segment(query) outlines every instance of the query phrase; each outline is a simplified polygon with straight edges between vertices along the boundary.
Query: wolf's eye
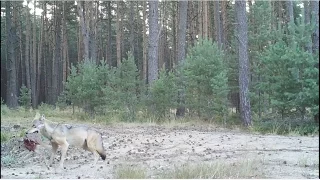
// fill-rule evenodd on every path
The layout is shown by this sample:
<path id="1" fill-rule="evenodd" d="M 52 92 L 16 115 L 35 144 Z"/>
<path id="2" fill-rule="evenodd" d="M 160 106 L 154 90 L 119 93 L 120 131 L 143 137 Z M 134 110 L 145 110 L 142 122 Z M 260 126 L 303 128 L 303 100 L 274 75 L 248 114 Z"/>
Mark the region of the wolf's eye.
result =
<path id="1" fill-rule="evenodd" d="M 36 128 L 36 126 L 34 125 L 31 126 L 34 128 Z"/>
<path id="2" fill-rule="evenodd" d="M 35 133 L 39 133 L 38 129 L 37 131 L 33 132 Z"/>

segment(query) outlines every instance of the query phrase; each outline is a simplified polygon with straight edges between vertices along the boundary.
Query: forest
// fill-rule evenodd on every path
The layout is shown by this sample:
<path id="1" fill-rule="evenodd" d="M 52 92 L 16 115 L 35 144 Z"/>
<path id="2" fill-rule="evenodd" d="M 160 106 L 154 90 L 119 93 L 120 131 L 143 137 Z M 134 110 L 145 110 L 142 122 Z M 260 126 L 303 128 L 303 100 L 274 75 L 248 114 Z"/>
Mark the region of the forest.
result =
<path id="1" fill-rule="evenodd" d="M 6 106 L 9 109 L 36 109 L 42 106 L 48 106 L 62 110 L 72 107 L 74 114 L 79 109 L 90 117 L 103 116 L 117 116 L 123 121 L 132 122 L 142 118 L 160 122 L 171 117 L 180 118 L 200 119 L 204 121 L 225 124 L 242 124 L 249 127 L 253 124 L 285 123 L 305 127 L 303 134 L 309 132 L 319 121 L 319 1 L 256 1 L 252 0 L 196 1 L 35 1 L 1 1 L 1 116 Z"/>

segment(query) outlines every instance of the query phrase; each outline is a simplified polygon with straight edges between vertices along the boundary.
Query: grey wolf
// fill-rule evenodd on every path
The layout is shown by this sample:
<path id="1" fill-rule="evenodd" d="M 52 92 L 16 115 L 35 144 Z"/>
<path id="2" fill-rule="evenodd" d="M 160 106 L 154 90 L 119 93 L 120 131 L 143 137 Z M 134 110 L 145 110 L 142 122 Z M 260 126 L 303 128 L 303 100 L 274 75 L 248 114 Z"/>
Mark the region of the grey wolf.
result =
<path id="1" fill-rule="evenodd" d="M 102 135 L 98 131 L 93 128 L 81 126 L 74 126 L 66 124 L 52 123 L 47 120 L 44 115 L 38 118 L 39 115 L 37 114 L 33 122 L 32 128 L 26 132 L 27 134 L 32 133 L 41 133 L 45 137 L 50 140 L 52 148 L 52 153 L 49 162 L 49 166 L 52 165 L 53 160 L 58 148 L 61 147 L 61 154 L 60 167 L 62 170 L 64 161 L 66 157 L 67 149 L 68 151 L 69 146 L 75 146 L 80 147 L 93 153 L 94 157 L 94 161 L 92 165 L 95 166 L 100 156 L 104 161 L 106 158 L 106 154 L 103 146 Z"/>

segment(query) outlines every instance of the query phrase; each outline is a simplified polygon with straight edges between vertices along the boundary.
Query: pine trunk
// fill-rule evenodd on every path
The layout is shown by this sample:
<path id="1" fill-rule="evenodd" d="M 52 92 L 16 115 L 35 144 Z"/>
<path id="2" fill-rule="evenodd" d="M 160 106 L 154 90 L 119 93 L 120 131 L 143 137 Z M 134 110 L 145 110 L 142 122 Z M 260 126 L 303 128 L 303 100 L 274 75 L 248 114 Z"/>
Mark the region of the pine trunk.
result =
<path id="1" fill-rule="evenodd" d="M 121 63 L 122 54 L 121 51 L 122 53 L 121 47 L 122 47 L 121 43 L 122 39 L 122 22 L 121 1 L 117 1 L 117 20 L 116 24 L 117 30 L 116 40 L 117 54 L 117 66 L 118 68 Z"/>
<path id="2" fill-rule="evenodd" d="M 13 2 L 7 1 L 6 2 L 6 18 L 7 38 L 7 88 L 7 104 L 9 108 L 16 108 L 18 105 L 18 97 L 16 79 L 16 62 L 14 49 L 15 29 L 12 24 L 11 13 L 12 15 L 11 8 L 11 3 Z"/>
<path id="3" fill-rule="evenodd" d="M 251 111 L 249 93 L 249 73 L 250 75 L 249 69 L 248 48 L 248 34 L 247 36 L 248 29 L 247 24 L 246 5 L 246 1 L 244 0 L 240 0 L 235 2 L 236 10 L 237 26 L 237 30 L 238 36 L 237 35 L 239 51 L 238 49 L 239 55 L 239 79 L 240 101 L 240 110 L 241 118 L 245 126 L 250 126 L 251 124 Z"/>
<path id="4" fill-rule="evenodd" d="M 186 52 L 185 53 L 186 47 L 186 37 L 187 19 L 188 1 L 179 1 L 179 15 L 178 42 L 178 60 L 179 66 L 182 66 L 184 64 L 185 60 L 185 56 Z M 177 108 L 176 115 L 179 117 L 183 117 L 185 114 L 185 105 L 184 107 L 185 101 L 185 94 L 184 90 L 182 90 L 178 92 L 178 101 L 179 107 Z M 183 81 L 183 77 L 181 75 L 181 81 Z"/>
<path id="5" fill-rule="evenodd" d="M 145 1 L 143 1 L 143 23 L 142 21 L 143 25 L 143 70 L 142 68 L 143 74 L 143 79 L 146 84 L 147 82 L 147 47 L 148 43 L 147 43 L 148 41 L 146 32 L 147 32 L 146 22 L 147 16 L 147 2 Z"/>
<path id="6" fill-rule="evenodd" d="M 148 63 L 148 83 L 151 85 L 158 77 L 158 40 L 159 42 L 158 34 L 159 30 L 158 21 L 158 1 L 149 1 L 149 44 Z"/>

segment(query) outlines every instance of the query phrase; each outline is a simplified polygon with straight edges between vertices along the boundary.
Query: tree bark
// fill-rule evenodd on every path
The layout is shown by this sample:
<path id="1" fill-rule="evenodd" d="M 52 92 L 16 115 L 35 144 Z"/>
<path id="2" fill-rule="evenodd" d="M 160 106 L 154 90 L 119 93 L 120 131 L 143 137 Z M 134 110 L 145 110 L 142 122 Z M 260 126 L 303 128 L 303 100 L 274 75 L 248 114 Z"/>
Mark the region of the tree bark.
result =
<path id="1" fill-rule="evenodd" d="M 36 84 L 37 66 L 37 50 L 36 33 L 36 27 L 37 29 L 36 23 L 36 19 L 35 12 L 34 10 L 33 24 L 33 35 L 32 46 L 33 44 L 32 53 L 33 55 L 30 66 L 31 72 L 31 97 L 32 107 L 35 108 L 36 108 L 38 104 L 36 94 Z M 34 1 L 34 2 L 34 9 L 37 7 L 35 5 L 36 1 Z"/>
<path id="2" fill-rule="evenodd" d="M 130 50 L 133 54 L 134 55 L 135 50 L 134 46 L 135 48 L 134 37 L 135 39 L 134 28 L 134 3 L 136 2 L 131 1 L 129 2 L 130 10 L 129 16 L 130 32 L 129 42 L 130 44 Z"/>
<path id="3" fill-rule="evenodd" d="M 311 20 L 310 22 L 310 17 L 311 13 L 310 12 L 310 8 L 309 1 L 305 1 L 303 2 L 304 4 L 304 22 L 307 26 L 307 24 L 310 24 Z M 307 42 L 306 48 L 308 52 L 312 52 L 312 37 L 311 40 L 308 44 Z"/>
<path id="4" fill-rule="evenodd" d="M 90 61 L 89 56 L 89 34 L 88 23 L 88 19 L 85 19 L 85 14 L 88 14 L 86 13 L 85 12 L 85 1 L 77 1 L 77 6 L 78 12 L 80 19 L 81 32 L 82 36 L 83 44 L 84 48 L 83 57 L 86 62 Z"/>
<path id="5" fill-rule="evenodd" d="M 11 7 L 11 3 L 10 1 L 6 1 L 6 18 L 7 38 L 7 49 L 8 47 L 7 54 L 7 106 L 10 108 L 16 108 L 18 105 L 18 97 L 16 79 L 16 63 L 14 47 L 15 37 L 15 27 L 12 26 L 12 22 L 11 15 L 12 17 Z"/>
<path id="6" fill-rule="evenodd" d="M 202 2 L 203 8 L 203 14 L 202 12 L 203 16 L 202 15 L 203 19 L 203 36 L 205 39 L 209 38 L 208 27 L 209 27 L 208 25 L 209 21 L 208 16 L 209 18 L 208 13 L 208 5 L 209 5 L 208 1 L 204 1 Z"/>
<path id="7" fill-rule="evenodd" d="M 122 37 L 122 16 L 121 7 L 122 9 L 121 4 L 122 2 L 121 1 L 117 1 L 117 20 L 116 24 L 117 30 L 116 40 L 117 54 L 117 66 L 118 68 L 121 63 L 122 55 L 122 43 L 121 45 Z"/>
<path id="8" fill-rule="evenodd" d="M 143 25 L 143 69 L 142 67 L 143 75 L 143 79 L 146 84 L 147 82 L 147 49 L 148 43 L 147 43 L 148 41 L 146 32 L 147 32 L 146 20 L 147 16 L 147 11 L 146 13 L 147 7 L 147 2 L 145 1 L 143 1 L 143 23 L 142 21 Z"/>
<path id="9" fill-rule="evenodd" d="M 112 12 L 111 5 L 111 1 L 108 1 L 107 4 L 107 12 L 108 16 L 107 31 L 108 31 L 107 40 L 106 57 L 107 64 L 110 66 L 112 66 L 112 49 L 111 44 L 112 28 L 112 19 L 111 10 Z"/>
<path id="10" fill-rule="evenodd" d="M 158 43 L 159 39 L 158 34 L 159 30 L 158 21 L 158 1 L 149 1 L 149 44 L 148 63 L 148 83 L 151 85 L 158 77 Z"/>
<path id="11" fill-rule="evenodd" d="M 222 32 L 221 28 L 220 15 L 220 10 L 219 1 L 214 1 L 214 12 L 215 28 L 215 33 L 216 41 L 218 44 L 219 48 L 222 48 Z"/>
<path id="12" fill-rule="evenodd" d="M 288 14 L 288 22 L 290 22 L 294 23 L 293 7 L 293 1 L 291 0 L 287 0 L 286 3 L 287 8 L 288 12 L 287 16 Z"/>
<path id="13" fill-rule="evenodd" d="M 239 50 L 239 79 L 240 101 L 240 110 L 241 118 L 245 126 L 250 126 L 251 124 L 251 111 L 249 93 L 249 73 L 250 75 L 249 69 L 248 48 L 248 34 L 247 36 L 248 29 L 247 24 L 246 5 L 246 1 L 244 0 L 240 0 L 235 2 L 235 6 L 237 19 L 237 29 L 238 37 L 237 35 L 238 40 Z"/>
<path id="14" fill-rule="evenodd" d="M 26 86 L 29 90 L 31 89 L 30 74 L 30 42 L 30 35 L 31 31 L 30 18 L 30 14 L 28 4 L 30 3 L 28 3 L 26 7 L 26 38 L 25 59 L 26 76 Z"/>
<path id="15" fill-rule="evenodd" d="M 315 27 L 316 25 L 313 35 L 313 51 L 314 53 L 319 52 L 319 1 L 311 1 L 312 13 L 313 16 L 315 20 Z"/>
<path id="16" fill-rule="evenodd" d="M 186 52 L 185 53 L 186 45 L 186 37 L 187 19 L 188 1 L 179 1 L 179 17 L 178 36 L 178 62 L 179 66 L 182 66 L 184 64 L 185 60 L 185 56 Z M 183 117 L 185 114 L 185 108 L 184 104 L 185 100 L 185 94 L 184 90 L 180 90 L 182 91 L 178 92 L 178 101 L 179 107 L 178 107 L 176 112 L 176 116 L 181 117 Z M 181 75 L 181 81 L 183 81 L 183 77 Z"/>

